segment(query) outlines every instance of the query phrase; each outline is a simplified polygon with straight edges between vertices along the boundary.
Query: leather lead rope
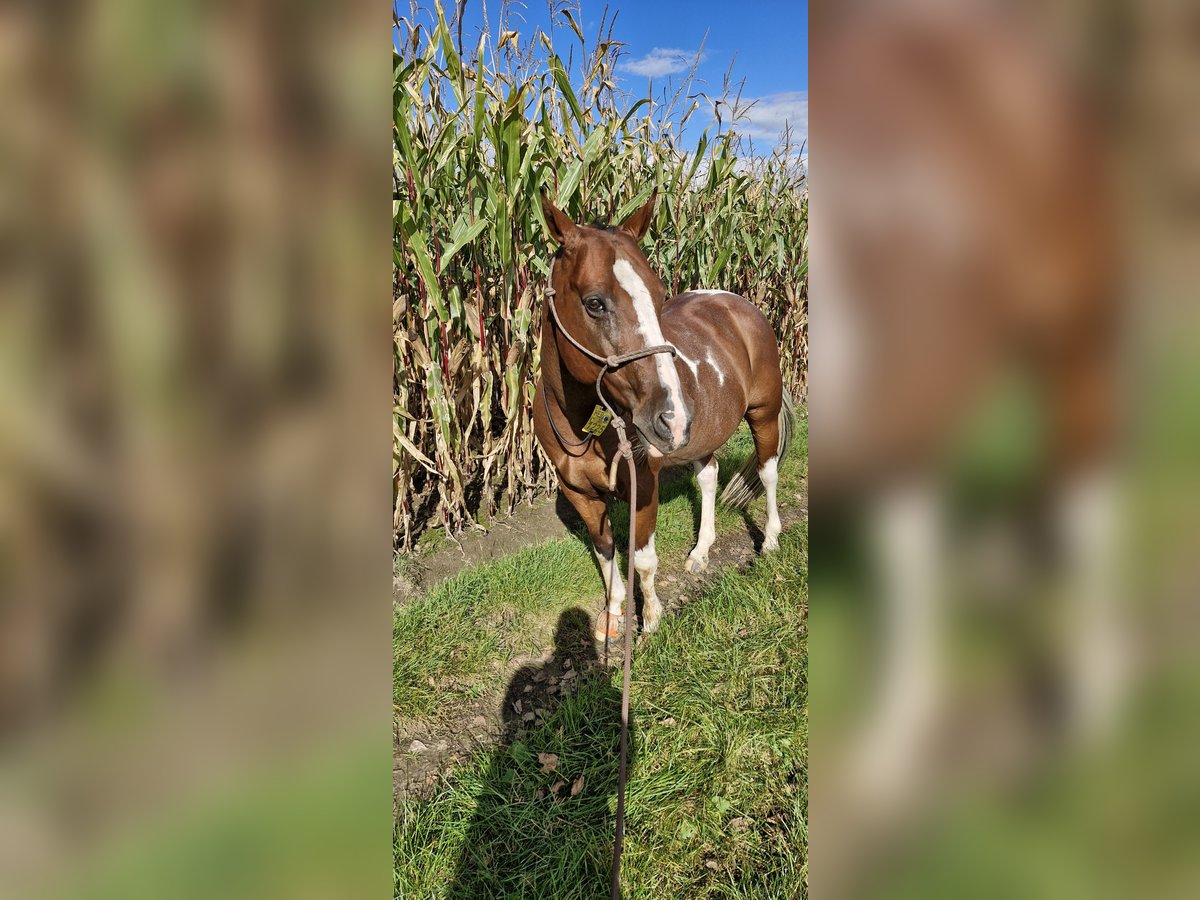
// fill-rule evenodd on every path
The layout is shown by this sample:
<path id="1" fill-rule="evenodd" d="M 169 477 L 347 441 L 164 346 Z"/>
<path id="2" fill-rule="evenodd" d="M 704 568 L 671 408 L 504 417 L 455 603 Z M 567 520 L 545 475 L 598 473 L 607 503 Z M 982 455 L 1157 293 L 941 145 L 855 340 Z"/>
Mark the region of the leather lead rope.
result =
<path id="1" fill-rule="evenodd" d="M 626 596 L 622 690 L 618 785 L 614 847 L 611 880 L 610 900 L 620 900 L 620 869 L 625 823 L 625 795 L 627 776 L 628 734 L 633 622 L 632 605 L 634 594 L 634 570 L 636 499 L 636 473 L 631 444 L 627 440 L 623 421 L 614 416 L 613 424 L 617 427 L 619 442 L 618 453 L 627 459 L 630 485 L 627 572 L 628 589 Z M 606 642 L 611 623 L 612 614 L 606 597 Z M 615 570 L 616 557 L 614 548 L 613 566 Z M 608 594 L 615 579 L 610 579 Z"/>
<path id="2" fill-rule="evenodd" d="M 610 490 L 614 490 L 618 460 L 624 456 L 627 463 L 629 478 L 629 522 L 628 533 L 626 609 L 619 617 L 624 619 L 624 641 L 618 783 L 614 848 L 611 872 L 611 900 L 620 900 L 620 866 L 623 847 L 628 754 L 629 699 L 631 674 L 633 616 L 631 605 L 634 597 L 637 479 L 632 445 L 628 438 L 625 422 L 607 401 L 602 390 L 602 382 L 606 374 L 632 361 L 664 352 L 677 356 L 677 349 L 671 344 L 655 345 L 620 355 L 602 356 L 591 351 L 572 336 L 563 325 L 558 315 L 554 300 L 555 290 L 548 286 L 545 291 L 547 302 L 557 329 L 574 347 L 601 366 L 595 385 L 598 399 L 612 417 L 611 423 L 618 435 L 617 455 L 613 459 L 609 474 Z M 605 600 L 606 636 L 611 630 L 613 614 L 610 609 L 612 586 L 615 582 L 616 556 L 614 548 Z M 563 446 L 581 446 L 591 441 L 591 435 L 583 441 L 576 443 L 565 440 L 555 424 L 549 407 L 548 392 L 543 383 L 543 398 L 552 428 Z"/>

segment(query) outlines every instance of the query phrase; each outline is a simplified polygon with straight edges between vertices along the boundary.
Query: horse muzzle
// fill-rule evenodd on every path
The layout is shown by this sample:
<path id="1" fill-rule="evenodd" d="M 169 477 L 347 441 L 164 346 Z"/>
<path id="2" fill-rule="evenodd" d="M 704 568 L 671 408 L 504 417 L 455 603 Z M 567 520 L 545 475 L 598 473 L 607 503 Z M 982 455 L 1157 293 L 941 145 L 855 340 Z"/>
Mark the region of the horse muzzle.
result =
<path id="1" fill-rule="evenodd" d="M 652 414 L 647 421 L 635 422 L 651 456 L 660 456 L 669 454 L 687 445 L 690 440 L 692 417 L 685 411 L 675 410 L 672 406 Z"/>

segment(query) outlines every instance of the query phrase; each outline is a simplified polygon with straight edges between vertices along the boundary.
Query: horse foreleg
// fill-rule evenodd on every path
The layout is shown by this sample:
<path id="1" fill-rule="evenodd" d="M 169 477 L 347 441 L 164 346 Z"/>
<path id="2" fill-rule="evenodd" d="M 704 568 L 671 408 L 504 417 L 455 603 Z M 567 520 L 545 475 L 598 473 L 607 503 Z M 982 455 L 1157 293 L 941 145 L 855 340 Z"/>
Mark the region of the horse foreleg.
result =
<path id="1" fill-rule="evenodd" d="M 606 551 L 594 546 L 594 555 L 601 572 L 605 587 L 605 596 L 607 600 L 607 609 L 615 616 L 623 616 L 623 609 L 627 593 L 624 581 L 621 576 L 619 564 L 614 564 L 614 548 L 611 543 Z"/>
<path id="2" fill-rule="evenodd" d="M 696 545 L 690 554 L 686 564 L 687 571 L 693 574 L 700 574 L 706 569 L 708 562 L 708 552 L 715 539 L 715 505 L 718 482 L 718 465 L 715 456 L 711 456 L 704 462 L 698 461 L 694 463 L 701 494 L 701 516 Z"/>
<path id="3" fill-rule="evenodd" d="M 620 635 L 620 621 L 627 593 L 618 565 L 614 563 L 615 547 L 611 526 L 607 513 L 607 504 L 603 499 L 576 491 L 564 484 L 562 490 L 564 495 L 581 516 L 593 542 L 593 554 L 599 568 L 605 587 L 606 606 L 602 605 L 601 613 L 596 620 L 595 635 L 599 640 Z M 611 614 L 611 618 L 604 615 L 606 609 Z"/>
<path id="4" fill-rule="evenodd" d="M 654 536 L 656 524 L 658 502 L 657 477 L 649 478 L 647 502 L 636 511 L 634 567 L 637 572 L 643 595 L 643 612 L 642 616 L 643 630 L 648 633 L 656 630 L 660 621 L 662 606 L 655 592 L 654 581 L 658 565 Z M 639 499 L 644 488 L 639 483 Z"/>

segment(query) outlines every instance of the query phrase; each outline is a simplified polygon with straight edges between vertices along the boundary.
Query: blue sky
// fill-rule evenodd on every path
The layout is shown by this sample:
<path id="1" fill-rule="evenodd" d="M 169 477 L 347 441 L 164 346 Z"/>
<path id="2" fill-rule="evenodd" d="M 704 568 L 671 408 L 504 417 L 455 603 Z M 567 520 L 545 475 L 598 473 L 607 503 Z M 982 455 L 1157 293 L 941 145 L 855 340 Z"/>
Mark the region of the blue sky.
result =
<path id="1" fill-rule="evenodd" d="M 724 75 L 733 60 L 733 82 L 745 79 L 743 98 L 760 100 L 750 113 L 750 121 L 741 126 L 757 143 L 773 144 L 786 119 L 799 141 L 807 137 L 808 59 L 808 0 L 692 0 L 683 3 L 678 0 L 609 0 L 608 11 L 618 13 L 613 38 L 626 44 L 618 73 L 621 87 L 644 97 L 648 76 L 654 75 L 655 96 L 669 75 L 685 71 L 708 32 L 698 76 L 708 83 L 700 88 L 713 96 L 719 94 Z M 513 3 L 512 16 L 525 19 L 511 23 L 524 41 L 535 27 L 549 30 L 549 3 L 544 0 L 531 0 L 527 4 Z M 474 46 L 483 24 L 483 0 L 467 0 L 463 31 L 463 47 Z M 595 37 L 606 3 L 581 0 L 582 27 L 590 42 Z M 493 37 L 498 35 L 501 0 L 489 0 L 487 5 Z M 565 47 L 576 40 L 560 15 L 555 47 Z M 705 125 L 701 108 L 689 124 Z M 455 7 L 455 0 L 444 0 L 448 17 Z"/>

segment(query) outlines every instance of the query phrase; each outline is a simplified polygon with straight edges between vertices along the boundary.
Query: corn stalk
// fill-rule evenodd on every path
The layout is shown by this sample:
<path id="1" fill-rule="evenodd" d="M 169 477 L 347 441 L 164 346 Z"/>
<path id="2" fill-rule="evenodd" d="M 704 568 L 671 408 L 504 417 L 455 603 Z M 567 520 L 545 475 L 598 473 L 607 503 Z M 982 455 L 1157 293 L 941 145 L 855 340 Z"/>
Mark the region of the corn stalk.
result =
<path id="1" fill-rule="evenodd" d="M 537 30 L 525 40 L 509 29 L 494 40 L 485 32 L 466 60 L 440 2 L 425 12 L 397 18 L 399 48 L 394 56 L 394 342 L 393 475 L 395 541 L 406 549 L 429 527 L 444 526 L 450 533 L 485 523 L 554 486 L 554 473 L 533 438 L 531 405 L 540 353 L 541 294 L 552 250 L 541 217 L 537 193 L 544 184 L 576 221 L 622 220 L 658 189 L 660 197 L 647 255 L 674 293 L 689 288 L 727 288 L 750 298 L 768 315 L 782 341 L 785 377 L 794 394 L 804 395 L 807 366 L 807 195 L 799 155 L 786 138 L 767 158 L 746 154 L 738 129 L 738 99 L 720 98 L 732 112 L 685 149 L 682 129 L 707 96 L 688 92 L 689 80 L 656 98 L 630 96 L 618 89 L 613 76 L 621 46 L 604 25 L 589 43 L 570 9 L 557 10 L 570 29 L 551 29 L 570 41 L 565 62 L 551 35 Z"/>

